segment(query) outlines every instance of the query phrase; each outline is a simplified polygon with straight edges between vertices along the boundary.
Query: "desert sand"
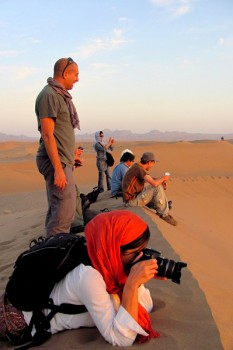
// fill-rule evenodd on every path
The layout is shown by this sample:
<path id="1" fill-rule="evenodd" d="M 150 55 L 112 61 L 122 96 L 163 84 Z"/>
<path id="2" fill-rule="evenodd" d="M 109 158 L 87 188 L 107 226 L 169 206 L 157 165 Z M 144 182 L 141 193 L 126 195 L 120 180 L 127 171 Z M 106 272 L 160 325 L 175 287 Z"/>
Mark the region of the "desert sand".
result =
<path id="1" fill-rule="evenodd" d="M 149 223 L 151 234 L 150 246 L 162 252 L 163 257 L 186 262 L 188 266 L 183 271 L 180 285 L 167 281 L 152 281 L 148 283 L 154 302 L 154 310 L 151 315 L 153 326 L 161 335 L 160 339 L 155 339 L 143 345 L 134 345 L 135 348 L 165 350 L 210 350 L 233 350 L 233 241 L 231 224 L 233 203 L 233 143 L 229 141 L 209 141 L 159 143 L 153 142 L 116 142 L 114 157 L 117 164 L 122 149 L 129 148 L 135 153 L 137 162 L 144 151 L 153 151 L 159 161 L 149 173 L 153 176 L 161 176 L 166 170 L 172 174 L 167 190 L 167 197 L 173 201 L 172 215 L 178 220 L 178 227 L 173 227 L 162 221 L 155 213 L 148 209 L 136 208 L 131 209 Z M 2 293 L 12 271 L 14 262 L 17 256 L 28 247 L 30 240 L 44 234 L 44 221 L 47 208 L 44 180 L 37 170 L 35 163 L 37 143 L 23 142 L 0 142 L 0 191 L 1 195 L 0 208 L 0 293 Z M 39 348 L 44 349 L 90 349 L 94 346 L 98 349 L 109 349 L 113 347 L 105 342 L 97 330 L 93 328 L 63 332 L 54 336 Z M 84 166 L 75 170 L 76 181 L 82 193 L 88 193 L 97 183 L 97 170 L 95 164 L 95 155 L 91 142 L 83 142 L 84 150 Z M 106 191 L 99 196 L 97 202 L 92 205 L 93 210 L 107 208 L 111 210 L 122 208 L 126 210 L 121 198 L 115 199 L 110 198 L 110 194 Z M 11 345 L 0 341 L 0 349 L 12 349 Z"/>

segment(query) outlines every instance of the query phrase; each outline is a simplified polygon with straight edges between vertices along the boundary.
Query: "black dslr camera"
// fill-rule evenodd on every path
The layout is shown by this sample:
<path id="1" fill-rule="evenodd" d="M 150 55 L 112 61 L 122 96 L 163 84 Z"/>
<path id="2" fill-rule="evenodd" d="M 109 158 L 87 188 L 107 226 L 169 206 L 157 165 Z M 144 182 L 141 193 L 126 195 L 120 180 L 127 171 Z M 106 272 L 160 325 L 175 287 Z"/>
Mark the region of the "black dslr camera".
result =
<path id="1" fill-rule="evenodd" d="M 143 255 L 140 259 L 133 263 L 134 264 L 144 260 L 155 259 L 157 260 L 158 267 L 158 271 L 157 276 L 162 277 L 167 277 L 165 278 L 170 279 L 175 283 L 180 284 L 181 273 L 181 269 L 187 266 L 187 264 L 183 262 L 175 262 L 174 260 L 170 260 L 161 256 L 161 253 L 153 249 L 147 248 L 146 248 L 142 250 L 143 254 Z"/>

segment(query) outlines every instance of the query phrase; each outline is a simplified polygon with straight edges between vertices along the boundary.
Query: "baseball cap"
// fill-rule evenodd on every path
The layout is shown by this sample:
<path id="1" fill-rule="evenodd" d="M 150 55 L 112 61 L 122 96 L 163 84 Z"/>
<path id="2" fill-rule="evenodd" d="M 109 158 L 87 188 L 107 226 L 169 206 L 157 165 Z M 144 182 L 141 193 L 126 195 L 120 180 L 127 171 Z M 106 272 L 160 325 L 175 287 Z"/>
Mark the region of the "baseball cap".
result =
<path id="1" fill-rule="evenodd" d="M 155 157 L 154 153 L 150 152 L 147 152 L 143 153 L 143 154 L 141 158 L 141 161 L 147 162 L 151 161 L 158 162 L 158 161 Z"/>

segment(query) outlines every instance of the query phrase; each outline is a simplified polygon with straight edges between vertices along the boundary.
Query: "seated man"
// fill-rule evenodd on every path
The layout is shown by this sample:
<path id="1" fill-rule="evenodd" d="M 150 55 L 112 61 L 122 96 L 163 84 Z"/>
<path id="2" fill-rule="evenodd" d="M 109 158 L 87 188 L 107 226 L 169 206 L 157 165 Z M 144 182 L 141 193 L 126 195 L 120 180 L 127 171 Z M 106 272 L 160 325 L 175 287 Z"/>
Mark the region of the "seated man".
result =
<path id="1" fill-rule="evenodd" d="M 131 150 L 127 149 L 121 153 L 120 163 L 114 168 L 112 175 L 111 184 L 111 192 L 112 196 L 116 196 L 117 197 L 122 196 L 122 183 L 123 177 L 128 169 L 133 164 L 135 157 Z"/>
<path id="2" fill-rule="evenodd" d="M 152 178 L 147 172 L 154 166 L 156 160 L 154 154 L 151 152 L 145 152 L 142 156 L 140 162 L 133 165 L 125 174 L 123 180 L 122 186 L 123 198 L 124 202 L 131 206 L 147 206 L 156 210 L 161 219 L 172 225 L 176 226 L 177 224 L 176 220 L 169 214 L 169 204 L 165 194 L 164 189 L 171 175 L 165 175 L 157 179 Z M 150 185 L 145 185 L 147 183 Z"/>

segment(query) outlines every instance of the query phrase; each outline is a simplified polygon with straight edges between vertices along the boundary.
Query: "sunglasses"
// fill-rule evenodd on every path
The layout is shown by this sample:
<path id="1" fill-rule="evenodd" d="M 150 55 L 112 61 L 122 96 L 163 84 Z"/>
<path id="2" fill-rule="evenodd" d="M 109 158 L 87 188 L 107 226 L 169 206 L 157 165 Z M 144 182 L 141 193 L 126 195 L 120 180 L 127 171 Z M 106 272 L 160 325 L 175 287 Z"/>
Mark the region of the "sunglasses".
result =
<path id="1" fill-rule="evenodd" d="M 67 63 L 62 72 L 62 77 L 64 73 L 67 68 L 70 64 L 74 63 L 74 61 L 70 56 L 67 60 Z"/>

